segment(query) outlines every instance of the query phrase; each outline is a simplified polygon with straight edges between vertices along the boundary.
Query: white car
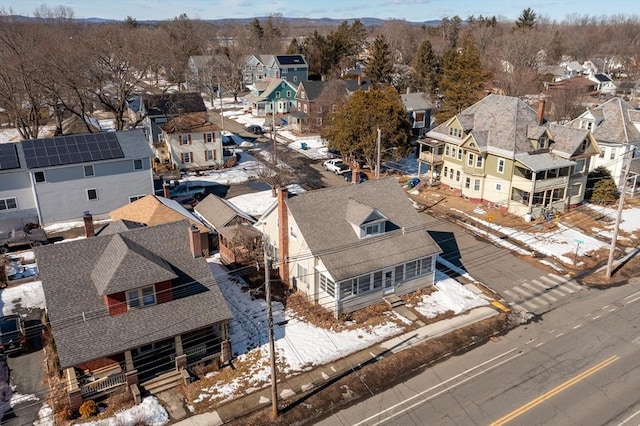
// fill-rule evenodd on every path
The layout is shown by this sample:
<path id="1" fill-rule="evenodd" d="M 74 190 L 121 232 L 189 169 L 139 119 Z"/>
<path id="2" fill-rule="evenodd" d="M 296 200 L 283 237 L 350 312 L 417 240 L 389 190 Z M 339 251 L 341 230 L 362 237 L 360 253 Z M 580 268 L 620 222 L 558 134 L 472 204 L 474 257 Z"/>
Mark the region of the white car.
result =
<path id="1" fill-rule="evenodd" d="M 350 171 L 350 167 L 345 163 L 344 163 L 342 159 L 330 159 L 323 163 L 325 170 L 330 171 L 336 174 L 336 175 L 340 175 Z"/>

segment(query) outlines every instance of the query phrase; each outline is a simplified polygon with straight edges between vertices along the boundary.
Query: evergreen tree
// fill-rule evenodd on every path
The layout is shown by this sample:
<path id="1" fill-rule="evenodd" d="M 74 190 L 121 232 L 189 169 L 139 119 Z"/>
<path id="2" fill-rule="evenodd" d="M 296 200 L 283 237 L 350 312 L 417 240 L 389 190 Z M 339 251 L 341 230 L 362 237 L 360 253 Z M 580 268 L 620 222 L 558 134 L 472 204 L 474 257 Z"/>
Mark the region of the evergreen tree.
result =
<path id="1" fill-rule="evenodd" d="M 515 23 L 517 29 L 529 29 L 534 27 L 536 23 L 536 14 L 531 8 L 527 8 L 523 10 L 523 11 L 516 21 Z"/>
<path id="2" fill-rule="evenodd" d="M 381 152 L 388 156 L 391 150 L 396 157 L 404 156 L 413 149 L 410 143 L 411 127 L 405 108 L 397 91 L 392 86 L 385 86 L 366 91 L 357 91 L 333 113 L 329 115 L 328 120 L 330 124 L 323 129 L 322 136 L 328 140 L 330 147 L 338 149 L 343 155 L 346 161 L 357 161 L 365 164 L 375 171 L 377 160 L 377 127 L 381 132 Z"/>
<path id="3" fill-rule="evenodd" d="M 259 51 L 263 48 L 265 33 L 263 28 L 258 18 L 254 18 L 250 25 L 250 36 L 252 45 Z"/>
<path id="4" fill-rule="evenodd" d="M 420 45 L 411 63 L 413 77 L 416 87 L 428 94 L 433 98 L 434 97 L 438 86 L 439 64 L 438 59 L 434 53 L 430 40 L 425 40 Z"/>
<path id="5" fill-rule="evenodd" d="M 383 35 L 380 35 L 375 38 L 370 47 L 369 52 L 369 56 L 365 63 L 365 75 L 370 78 L 373 85 L 388 84 L 391 82 L 393 69 L 393 65 L 389 45 L 386 39 Z"/>
<path id="6" fill-rule="evenodd" d="M 600 166 L 589 172 L 587 182 L 585 186 L 585 199 L 595 202 L 605 202 L 609 201 L 612 202 L 617 199 L 617 188 L 609 170 L 605 166 Z"/>
<path id="7" fill-rule="evenodd" d="M 300 54 L 303 52 L 302 47 L 295 37 L 293 38 L 290 43 L 285 53 L 288 54 Z"/>
<path id="8" fill-rule="evenodd" d="M 478 50 L 472 37 L 468 35 L 463 38 L 462 47 L 449 49 L 443 56 L 441 63 L 440 91 L 443 97 L 442 106 L 436 117 L 436 121 L 440 123 L 459 113 L 479 100 L 486 82 L 489 78 L 489 74 L 483 69 Z"/>

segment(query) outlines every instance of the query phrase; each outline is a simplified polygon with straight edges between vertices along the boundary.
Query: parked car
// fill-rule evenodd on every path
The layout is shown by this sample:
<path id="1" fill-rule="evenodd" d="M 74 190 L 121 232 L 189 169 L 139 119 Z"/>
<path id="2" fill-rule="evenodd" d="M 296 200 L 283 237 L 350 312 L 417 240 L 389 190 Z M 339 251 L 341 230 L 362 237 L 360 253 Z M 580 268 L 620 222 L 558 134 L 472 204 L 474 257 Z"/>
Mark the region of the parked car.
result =
<path id="1" fill-rule="evenodd" d="M 248 125 L 246 126 L 246 130 L 251 133 L 258 135 L 260 135 L 264 134 L 264 130 L 261 126 L 251 124 L 253 125 Z"/>
<path id="2" fill-rule="evenodd" d="M 323 165 L 326 171 L 330 171 L 336 174 L 336 175 L 340 175 L 350 171 L 350 167 L 345 163 L 344 163 L 342 159 L 332 159 L 324 162 Z"/>
<path id="3" fill-rule="evenodd" d="M 359 170 L 356 183 L 361 183 L 367 180 L 368 180 L 368 175 L 365 173 Z M 353 175 L 353 171 L 350 171 L 343 174 L 344 177 L 347 182 L 352 182 Z"/>
<path id="4" fill-rule="evenodd" d="M 24 322 L 23 318 L 18 315 L 8 315 L 0 318 L 0 351 L 7 355 L 15 352 L 24 352 L 27 348 L 27 342 Z"/>
<path id="5" fill-rule="evenodd" d="M 26 226 L 21 230 L 15 230 L 15 229 L 8 233 L 0 234 L 0 254 L 4 254 L 8 252 L 10 248 L 18 246 L 28 246 L 33 247 L 48 243 L 48 238 L 45 231 L 39 228 L 33 228 Z"/>
<path id="6" fill-rule="evenodd" d="M 202 199 L 207 195 L 216 191 L 219 187 L 221 186 L 215 183 L 206 184 L 194 183 L 187 181 L 178 184 L 171 188 L 170 189 L 170 197 L 173 199 L 189 197 L 193 197 L 198 201 Z"/>

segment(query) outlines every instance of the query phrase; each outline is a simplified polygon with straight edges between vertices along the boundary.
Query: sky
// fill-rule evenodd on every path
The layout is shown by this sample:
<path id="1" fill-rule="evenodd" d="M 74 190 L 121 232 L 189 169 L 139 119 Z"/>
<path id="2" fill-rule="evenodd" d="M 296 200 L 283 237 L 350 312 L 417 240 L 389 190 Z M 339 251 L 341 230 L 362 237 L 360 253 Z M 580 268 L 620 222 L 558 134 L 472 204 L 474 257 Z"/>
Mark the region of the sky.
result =
<path id="1" fill-rule="evenodd" d="M 572 15 L 599 17 L 603 15 L 629 15 L 636 14 L 630 0 L 608 0 L 604 9 L 602 2 L 593 0 L 582 0 L 578 10 L 575 2 L 558 0 L 403 0 L 327 0 L 320 1 L 277 0 L 108 0 L 0 0 L 0 8 L 7 12 L 11 9 L 14 14 L 29 16 L 43 3 L 51 7 L 62 5 L 72 9 L 76 18 L 98 18 L 122 20 L 129 16 L 139 21 L 171 19 L 185 13 L 189 18 L 197 19 L 248 18 L 280 14 L 284 17 L 300 18 L 298 17 L 346 19 L 369 17 L 384 19 L 400 19 L 415 22 L 421 22 L 459 15 L 463 19 L 471 15 L 495 16 L 510 21 L 515 20 L 525 8 L 531 7 L 537 15 L 560 21 Z"/>

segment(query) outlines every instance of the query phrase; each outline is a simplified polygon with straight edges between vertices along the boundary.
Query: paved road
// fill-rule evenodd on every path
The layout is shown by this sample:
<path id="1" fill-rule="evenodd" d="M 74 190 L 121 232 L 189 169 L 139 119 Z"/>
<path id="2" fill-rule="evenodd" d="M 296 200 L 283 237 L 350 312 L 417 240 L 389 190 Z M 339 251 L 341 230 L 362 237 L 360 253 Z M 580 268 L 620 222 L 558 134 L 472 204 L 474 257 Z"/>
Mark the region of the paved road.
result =
<path id="1" fill-rule="evenodd" d="M 477 425 L 638 425 L 640 421 L 640 331 L 637 327 L 640 320 L 640 283 L 591 293 L 587 297 L 548 314 L 542 321 L 518 328 L 500 339 L 428 369 L 396 386 L 316 423 L 320 425 Z"/>
<path id="2" fill-rule="evenodd" d="M 519 309 L 541 314 L 583 296 L 588 290 L 561 273 L 553 274 L 531 262 L 527 262 L 503 248 L 490 243 L 456 224 L 424 213 L 429 233 L 438 243 L 443 250 L 442 257 L 467 272 L 474 278 L 486 284 Z"/>

